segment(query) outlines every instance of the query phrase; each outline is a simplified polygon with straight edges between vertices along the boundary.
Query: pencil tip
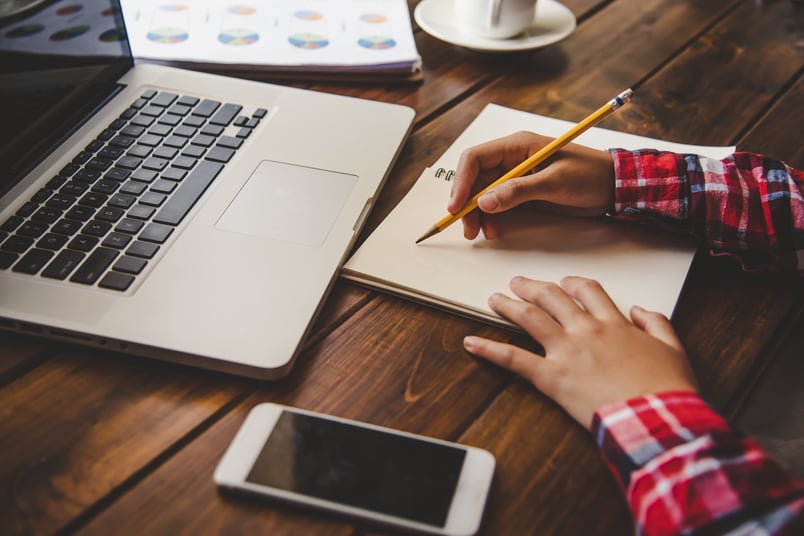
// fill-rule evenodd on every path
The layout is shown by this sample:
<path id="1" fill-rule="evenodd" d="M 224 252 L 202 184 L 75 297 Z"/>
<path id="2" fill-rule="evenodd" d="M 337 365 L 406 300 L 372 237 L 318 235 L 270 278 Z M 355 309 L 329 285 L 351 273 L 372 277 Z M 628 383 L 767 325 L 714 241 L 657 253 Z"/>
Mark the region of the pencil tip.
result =
<path id="1" fill-rule="evenodd" d="M 417 244 L 438 233 L 441 230 L 436 226 L 434 226 L 430 229 L 415 242 Z"/>

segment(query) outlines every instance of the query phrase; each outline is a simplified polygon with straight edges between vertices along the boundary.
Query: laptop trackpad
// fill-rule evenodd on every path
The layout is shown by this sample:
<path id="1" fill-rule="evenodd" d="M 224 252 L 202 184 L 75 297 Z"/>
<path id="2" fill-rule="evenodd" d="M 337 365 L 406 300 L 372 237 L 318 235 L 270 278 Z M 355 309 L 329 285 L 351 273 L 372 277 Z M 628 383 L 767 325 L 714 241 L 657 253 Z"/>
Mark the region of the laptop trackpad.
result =
<path id="1" fill-rule="evenodd" d="M 272 161 L 262 161 L 254 171 L 215 225 L 218 229 L 302 244 L 315 247 L 321 245 L 325 239 L 358 179 L 353 175 Z"/>

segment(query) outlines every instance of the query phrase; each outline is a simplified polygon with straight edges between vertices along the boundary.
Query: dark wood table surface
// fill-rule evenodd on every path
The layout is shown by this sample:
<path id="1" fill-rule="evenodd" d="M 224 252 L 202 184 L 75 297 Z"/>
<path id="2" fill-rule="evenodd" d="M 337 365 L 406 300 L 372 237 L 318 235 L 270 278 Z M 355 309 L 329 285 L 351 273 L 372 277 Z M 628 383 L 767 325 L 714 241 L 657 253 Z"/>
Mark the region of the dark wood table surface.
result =
<path id="1" fill-rule="evenodd" d="M 273 401 L 486 448 L 496 456 L 498 464 L 482 527 L 481 534 L 629 534 L 632 530 L 628 508 L 588 434 L 553 403 L 516 376 L 469 356 L 462 348 L 462 337 L 472 333 L 531 345 L 525 337 L 338 280 L 291 375 L 279 382 L 267 383 L 13 334 L 0 334 L 0 534 L 88 533 L 93 534 L 376 534 L 384 531 L 337 517 L 258 500 L 220 495 L 212 480 L 213 470 L 249 409 L 258 402 Z M 362 236 L 367 235 L 488 102 L 576 121 L 628 86 L 636 90 L 635 102 L 605 121 L 601 126 L 691 144 L 730 145 L 775 156 L 798 168 L 804 165 L 802 130 L 804 122 L 804 5 L 786 0 L 564 0 L 579 20 L 577 29 L 568 39 L 547 48 L 512 54 L 483 54 L 443 43 L 416 29 L 416 42 L 424 62 L 424 81 L 418 85 L 296 83 L 300 87 L 403 104 L 416 109 L 415 125 Z M 744 274 L 734 263 L 698 252 L 672 321 L 687 349 L 707 400 L 732 416 L 783 345 L 802 328 L 802 285 L 795 274 Z"/>

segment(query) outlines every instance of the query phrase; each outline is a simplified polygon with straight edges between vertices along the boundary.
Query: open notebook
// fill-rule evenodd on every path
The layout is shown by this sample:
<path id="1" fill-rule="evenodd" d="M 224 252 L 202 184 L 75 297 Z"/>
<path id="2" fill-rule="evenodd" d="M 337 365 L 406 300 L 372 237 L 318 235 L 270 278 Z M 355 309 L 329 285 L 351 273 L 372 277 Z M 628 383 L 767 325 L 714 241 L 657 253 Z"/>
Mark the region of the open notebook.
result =
<path id="1" fill-rule="evenodd" d="M 585 276 L 599 280 L 625 314 L 634 303 L 670 316 L 674 309 L 695 251 L 695 245 L 690 239 L 674 236 L 648 227 L 598 219 L 569 218 L 543 214 L 511 213 L 510 217 L 519 219 L 516 232 L 506 226 L 506 235 L 502 240 L 488 241 L 480 237 L 472 241 L 464 239 L 459 222 L 416 246 L 415 241 L 427 228 L 444 215 L 451 185 L 451 174 L 463 149 L 520 130 L 529 130 L 556 138 L 572 127 L 572 123 L 489 104 L 432 167 L 426 169 L 406 196 L 347 262 L 341 274 L 344 278 L 499 325 L 513 326 L 488 308 L 487 299 L 495 291 L 509 292 L 508 283 L 515 275 L 556 282 L 566 275 Z M 707 147 L 684 145 L 593 127 L 574 142 L 601 149 L 616 147 L 631 149 L 648 148 L 694 153 L 721 159 L 733 151 L 735 147 Z"/>

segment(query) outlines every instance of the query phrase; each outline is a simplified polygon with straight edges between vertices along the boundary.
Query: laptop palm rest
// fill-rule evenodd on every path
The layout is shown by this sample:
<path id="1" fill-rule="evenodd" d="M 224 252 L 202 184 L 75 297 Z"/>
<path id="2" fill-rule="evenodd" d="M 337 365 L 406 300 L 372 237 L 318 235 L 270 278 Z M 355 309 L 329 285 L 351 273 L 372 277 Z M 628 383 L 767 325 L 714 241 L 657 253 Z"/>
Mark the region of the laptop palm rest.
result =
<path id="1" fill-rule="evenodd" d="M 279 162 L 265 160 L 259 164 L 216 223 L 216 229 L 317 247 L 323 243 L 358 180 L 358 176 Z"/>

